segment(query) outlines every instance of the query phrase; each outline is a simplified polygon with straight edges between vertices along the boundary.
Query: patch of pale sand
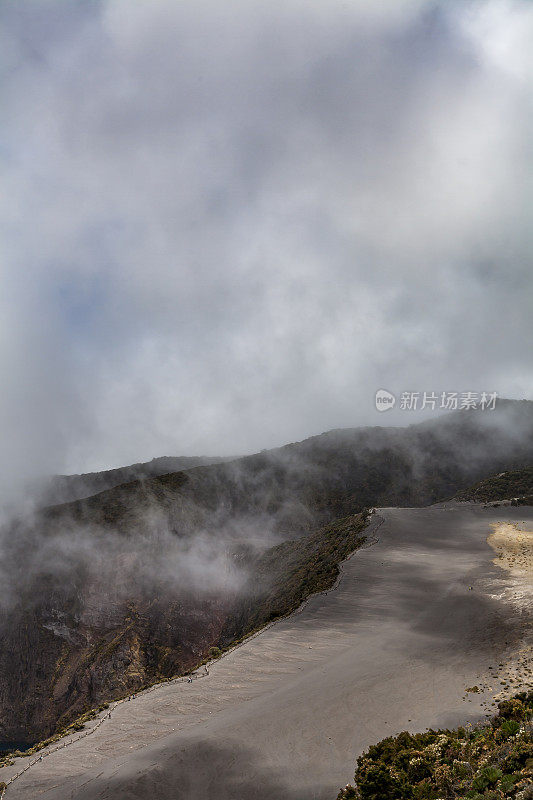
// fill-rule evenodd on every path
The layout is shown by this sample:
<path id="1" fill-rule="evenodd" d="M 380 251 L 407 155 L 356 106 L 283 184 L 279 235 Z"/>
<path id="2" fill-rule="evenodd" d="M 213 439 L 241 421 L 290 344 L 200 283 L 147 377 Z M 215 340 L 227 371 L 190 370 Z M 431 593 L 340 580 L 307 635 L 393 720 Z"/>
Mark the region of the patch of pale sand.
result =
<path id="1" fill-rule="evenodd" d="M 513 604 L 520 615 L 523 632 L 523 638 L 521 646 L 499 664 L 492 675 L 495 684 L 494 697 L 496 701 L 508 696 L 514 689 L 531 688 L 533 680 L 533 635 L 532 631 L 533 611 L 533 531 L 524 529 L 526 522 L 507 522 L 492 523 L 493 532 L 489 535 L 487 541 L 497 554 L 493 563 L 508 573 L 510 581 L 500 597 Z"/>
<path id="2" fill-rule="evenodd" d="M 533 602 L 533 531 L 521 529 L 516 521 L 492 523 L 493 533 L 489 535 L 487 541 L 497 554 L 493 563 L 510 573 L 512 579 L 509 591 L 508 598 L 525 610 L 531 611 Z"/>

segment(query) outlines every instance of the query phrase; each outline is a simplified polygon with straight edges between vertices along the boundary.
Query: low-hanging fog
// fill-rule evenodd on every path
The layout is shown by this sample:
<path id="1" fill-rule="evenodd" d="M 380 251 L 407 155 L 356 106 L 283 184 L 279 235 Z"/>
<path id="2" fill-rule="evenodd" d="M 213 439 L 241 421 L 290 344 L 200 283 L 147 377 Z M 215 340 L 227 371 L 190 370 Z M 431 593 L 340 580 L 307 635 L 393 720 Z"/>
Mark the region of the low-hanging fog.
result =
<path id="1" fill-rule="evenodd" d="M 495 471 L 530 465 L 533 451 L 531 402 L 442 419 L 437 426 L 406 427 L 440 411 L 375 410 L 375 392 L 486 392 L 514 398 L 531 397 L 531 186 L 533 7 L 527 0 L 98 0 L 19 0 L 0 4 L 0 69 L 3 79 L 0 134 L 0 369 L 0 697 L 0 742 L 42 739 L 86 709 L 197 664 L 213 644 L 224 644 L 290 607 L 310 564 L 322 570 L 316 529 L 372 506 L 430 504 Z M 190 462 L 155 461 L 137 482 L 135 470 L 50 482 L 50 476 L 104 470 L 166 456 L 233 456 L 256 453 L 248 458 L 189 469 Z M 282 607 L 267 593 L 289 586 Z M 274 544 L 308 534 L 309 538 L 271 551 Z M 331 430 L 297 445 L 269 450 Z"/>
<path id="2" fill-rule="evenodd" d="M 14 609 L 50 606 L 49 615 L 76 600 L 78 620 L 119 619 L 128 603 L 190 597 L 234 600 L 258 589 L 254 577 L 258 559 L 266 550 L 286 540 L 302 537 L 333 521 L 379 505 L 425 505 L 453 497 L 457 491 L 491 474 L 530 465 L 533 455 L 533 402 L 502 401 L 494 411 L 464 411 L 408 428 L 388 427 L 339 430 L 248 457 L 113 485 L 111 489 L 57 505 L 25 510 L 0 526 L 0 579 L 3 589 L 0 601 L 0 618 Z"/>
<path id="3" fill-rule="evenodd" d="M 161 595 L 169 602 L 186 597 L 208 597 L 232 596 L 245 589 L 247 573 L 234 556 L 245 542 L 222 528 L 216 538 L 206 531 L 196 530 L 194 536 L 180 537 L 170 525 L 165 515 L 155 507 L 140 514 L 136 523 L 125 536 L 112 528 L 81 522 L 64 516 L 48 527 L 40 517 L 25 517 L 0 533 L 1 558 L 0 573 L 3 589 L 0 601 L 0 619 L 10 625 L 10 614 L 21 605 L 27 610 L 34 608 L 44 617 L 49 626 L 57 616 L 62 621 L 62 608 L 72 608 L 73 596 L 77 599 L 76 625 L 86 623 L 94 625 L 122 621 L 127 603 L 148 601 Z M 250 538 L 253 548 L 253 525 L 251 520 L 246 531 Z M 263 547 L 268 543 L 268 533 L 267 528 L 261 532 Z M 63 635 L 72 635 L 72 631 L 62 622 Z"/>
<path id="4" fill-rule="evenodd" d="M 27 476 L 102 469 L 167 454 L 235 454 L 255 451 L 333 428 L 366 424 L 408 424 L 416 419 L 407 412 L 376 413 L 374 390 L 497 391 L 502 396 L 526 397 L 531 394 L 530 329 L 530 168 L 533 8 L 526 0 L 326 2 L 236 0 L 232 3 L 106 0 L 95 3 L 23 0 L 0 6 L 1 68 L 5 78 L 0 146 L 3 193 L 0 209 L 3 247 L 0 354 L 2 371 L 0 483 L 4 500 Z"/>

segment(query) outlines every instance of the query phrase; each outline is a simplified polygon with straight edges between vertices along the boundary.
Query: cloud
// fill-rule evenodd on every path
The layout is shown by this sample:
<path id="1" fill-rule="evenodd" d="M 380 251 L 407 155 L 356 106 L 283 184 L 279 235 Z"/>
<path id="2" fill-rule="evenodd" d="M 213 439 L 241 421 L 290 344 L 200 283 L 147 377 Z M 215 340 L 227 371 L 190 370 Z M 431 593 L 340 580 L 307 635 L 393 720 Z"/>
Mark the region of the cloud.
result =
<path id="1" fill-rule="evenodd" d="M 44 471 L 81 471 L 129 463 L 161 454 L 246 453 L 335 427 L 384 423 L 373 409 L 374 390 L 498 391 L 503 396 L 529 396 L 532 388 L 530 361 L 531 234 L 528 218 L 532 8 L 527 2 L 239 2 L 130 3 L 120 0 L 65 5 L 51 0 L 39 7 L 23 2 L 2 7 L 3 66 L 8 77 L 1 144 L 3 197 L 0 207 L 4 255 L 0 353 L 4 383 L 0 403 L 4 482 Z M 405 414 L 390 412 L 386 422 L 406 423 Z"/>
<path id="2" fill-rule="evenodd" d="M 127 603 L 134 601 L 145 602 L 159 596 L 171 599 L 190 597 L 232 597 L 244 591 L 248 573 L 244 564 L 237 563 L 235 553 L 265 548 L 270 540 L 267 531 L 261 535 L 251 519 L 245 532 L 250 534 L 251 544 L 242 532 L 223 525 L 217 537 L 202 529 L 195 530 L 194 536 L 178 535 L 162 512 L 152 507 L 142 514 L 125 536 L 114 529 L 70 519 L 66 515 L 57 519 L 48 527 L 42 518 L 29 515 L 0 531 L 2 558 L 1 572 L 4 590 L 0 605 L 0 615 L 12 611 L 17 604 L 27 610 L 33 605 L 49 607 L 54 615 L 58 608 L 71 608 L 74 601 L 81 619 L 93 624 L 122 618 Z"/>

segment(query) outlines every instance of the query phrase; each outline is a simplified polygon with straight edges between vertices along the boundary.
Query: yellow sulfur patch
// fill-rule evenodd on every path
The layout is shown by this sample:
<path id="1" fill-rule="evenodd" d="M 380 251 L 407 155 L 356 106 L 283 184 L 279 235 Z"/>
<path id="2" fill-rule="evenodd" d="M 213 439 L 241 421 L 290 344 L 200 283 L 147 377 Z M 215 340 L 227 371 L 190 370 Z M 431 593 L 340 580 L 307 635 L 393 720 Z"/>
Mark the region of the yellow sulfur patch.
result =
<path id="1" fill-rule="evenodd" d="M 495 530 L 488 538 L 489 545 L 498 553 L 493 562 L 498 566 L 509 571 L 516 578 L 522 580 L 533 590 L 533 531 L 520 530 L 516 523 L 505 522 L 507 523 L 494 523 L 490 526 Z"/>

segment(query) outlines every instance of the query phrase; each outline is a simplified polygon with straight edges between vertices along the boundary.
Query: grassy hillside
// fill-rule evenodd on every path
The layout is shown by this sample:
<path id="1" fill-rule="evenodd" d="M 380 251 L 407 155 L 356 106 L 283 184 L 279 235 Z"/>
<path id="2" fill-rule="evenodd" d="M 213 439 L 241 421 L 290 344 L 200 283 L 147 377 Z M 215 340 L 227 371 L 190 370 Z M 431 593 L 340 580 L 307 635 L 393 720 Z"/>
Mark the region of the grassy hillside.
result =
<path id="1" fill-rule="evenodd" d="M 533 502 L 533 466 L 527 466 L 522 469 L 505 472 L 491 476 L 458 493 L 455 498 L 460 501 L 491 502 L 516 498 L 529 504 Z"/>
<path id="2" fill-rule="evenodd" d="M 480 726 L 427 732 L 413 735 L 407 732 L 383 740 L 372 747 L 358 759 L 355 775 L 355 787 L 347 787 L 339 793 L 337 800 L 434 800 L 502 800 L 507 797 L 516 800 L 531 800 L 533 796 L 533 692 L 525 692 L 499 704 L 499 713 L 490 722 Z"/>

